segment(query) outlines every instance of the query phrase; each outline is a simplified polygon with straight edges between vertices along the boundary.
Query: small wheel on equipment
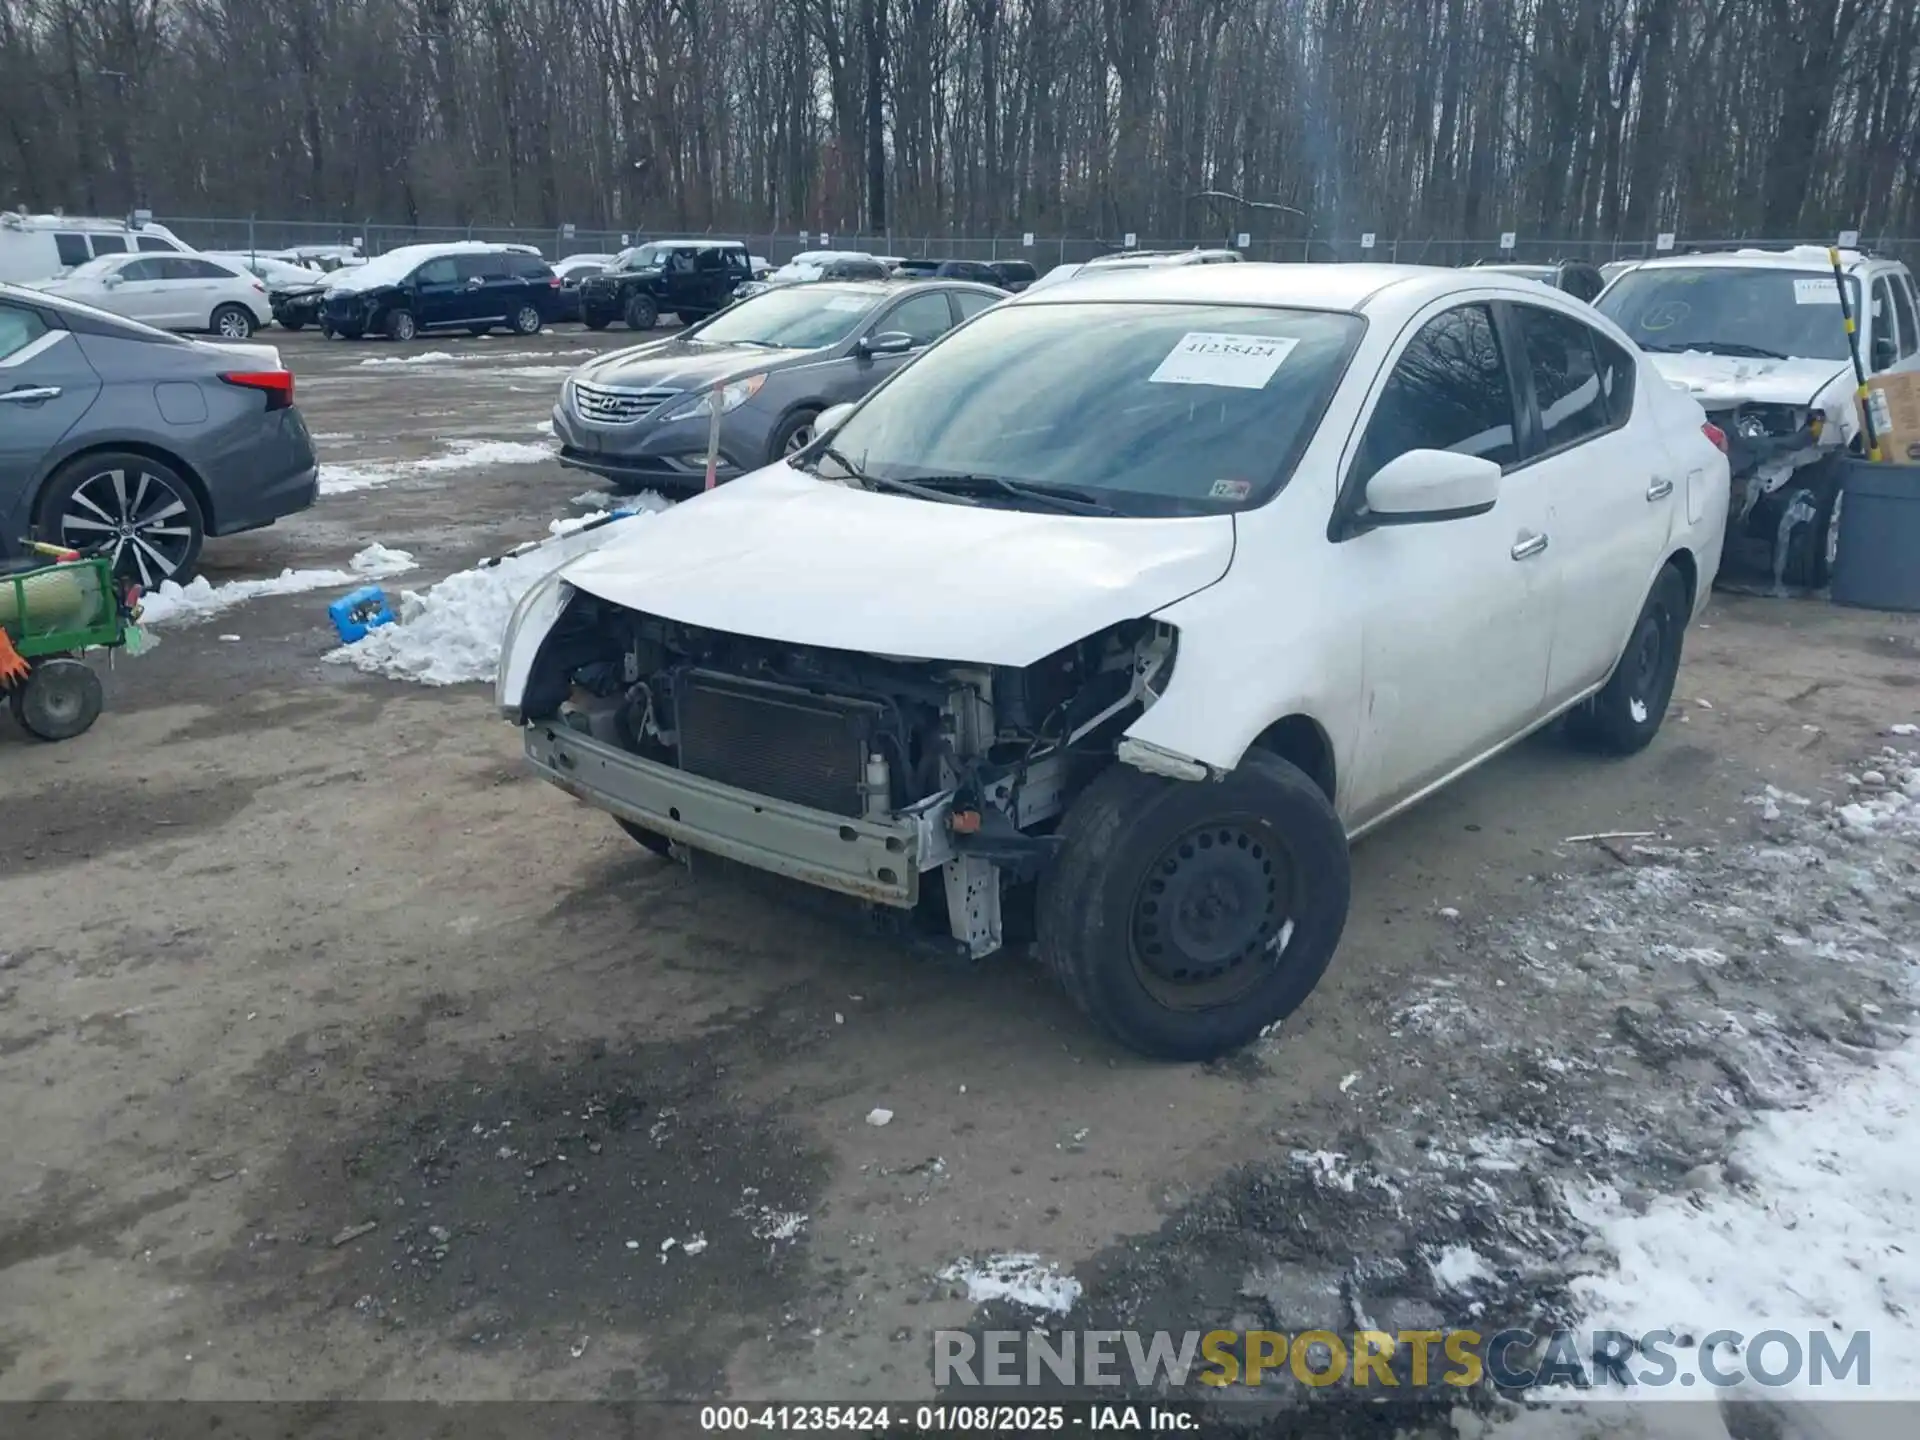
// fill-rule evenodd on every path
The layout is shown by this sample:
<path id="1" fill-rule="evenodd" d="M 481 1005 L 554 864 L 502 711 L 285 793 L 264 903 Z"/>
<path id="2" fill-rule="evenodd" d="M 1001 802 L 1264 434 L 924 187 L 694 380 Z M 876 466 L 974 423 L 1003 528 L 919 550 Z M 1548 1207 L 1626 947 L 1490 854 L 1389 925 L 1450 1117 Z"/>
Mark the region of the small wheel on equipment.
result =
<path id="1" fill-rule="evenodd" d="M 28 733 L 44 741 L 55 742 L 74 738 L 90 728 L 103 710 L 103 689 L 98 675 L 82 661 L 67 657 L 53 657 L 37 661 L 26 678 L 13 688 L 10 701 L 16 719 Z"/>

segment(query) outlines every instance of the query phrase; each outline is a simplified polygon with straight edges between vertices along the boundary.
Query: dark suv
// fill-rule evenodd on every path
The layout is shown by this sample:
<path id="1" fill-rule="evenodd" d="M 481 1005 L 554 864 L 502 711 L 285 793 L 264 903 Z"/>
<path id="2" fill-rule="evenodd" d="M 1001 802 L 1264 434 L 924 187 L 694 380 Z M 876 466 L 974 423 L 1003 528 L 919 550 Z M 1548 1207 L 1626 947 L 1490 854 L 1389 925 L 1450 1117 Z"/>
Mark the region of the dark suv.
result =
<path id="1" fill-rule="evenodd" d="M 605 272 L 582 280 L 579 290 L 580 318 L 589 329 L 601 330 L 618 319 L 634 330 L 652 330 L 662 314 L 671 313 L 688 325 L 729 305 L 736 287 L 751 278 L 751 260 L 743 243 L 737 241 L 671 240 L 650 242 L 622 252 Z"/>
<path id="2" fill-rule="evenodd" d="M 902 261 L 895 269 L 895 274 L 903 278 L 920 279 L 955 279 L 993 286 L 1003 290 L 1010 288 L 997 271 L 996 267 L 985 262 L 955 259 L 922 258 Z"/>
<path id="3" fill-rule="evenodd" d="M 1592 303 L 1608 283 L 1598 268 L 1587 262 L 1574 260 L 1557 260 L 1540 264 L 1477 261 L 1474 267 L 1529 278 L 1567 293 L 1582 301 Z"/>
<path id="4" fill-rule="evenodd" d="M 522 335 L 536 334 L 558 314 L 560 281 L 548 263 L 536 252 L 520 247 L 464 243 L 400 247 L 353 269 L 335 272 L 329 283 L 319 324 L 324 334 L 354 338 L 377 332 L 403 342 L 429 330 L 465 329 L 477 336 L 503 325 Z"/>

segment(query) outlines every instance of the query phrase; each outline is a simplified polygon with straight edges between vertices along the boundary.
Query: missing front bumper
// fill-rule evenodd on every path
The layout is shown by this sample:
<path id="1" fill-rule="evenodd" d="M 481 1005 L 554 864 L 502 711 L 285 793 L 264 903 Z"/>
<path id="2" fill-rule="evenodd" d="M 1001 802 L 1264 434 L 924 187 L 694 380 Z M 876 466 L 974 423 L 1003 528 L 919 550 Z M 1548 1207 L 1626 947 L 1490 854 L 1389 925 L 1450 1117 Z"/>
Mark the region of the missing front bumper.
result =
<path id="1" fill-rule="evenodd" d="M 632 754 L 555 723 L 541 723 L 526 730 L 525 753 L 531 767 L 554 784 L 587 803 L 692 848 L 864 900 L 901 908 L 912 908 L 919 900 L 922 839 L 926 823 L 897 823 L 842 816 L 748 792 Z"/>

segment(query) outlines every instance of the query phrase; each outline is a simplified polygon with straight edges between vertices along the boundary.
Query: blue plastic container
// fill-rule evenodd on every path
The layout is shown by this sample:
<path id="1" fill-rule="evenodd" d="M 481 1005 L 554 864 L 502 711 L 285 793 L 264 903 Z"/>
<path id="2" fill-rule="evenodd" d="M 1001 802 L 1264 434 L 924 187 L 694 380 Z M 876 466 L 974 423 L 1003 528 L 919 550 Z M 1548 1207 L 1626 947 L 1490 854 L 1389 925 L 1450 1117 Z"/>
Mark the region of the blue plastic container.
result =
<path id="1" fill-rule="evenodd" d="M 395 618 L 382 589 L 377 586 L 367 586 L 352 592 L 329 605 L 328 612 L 343 644 L 352 644 L 363 638 L 373 628 L 394 623 Z"/>

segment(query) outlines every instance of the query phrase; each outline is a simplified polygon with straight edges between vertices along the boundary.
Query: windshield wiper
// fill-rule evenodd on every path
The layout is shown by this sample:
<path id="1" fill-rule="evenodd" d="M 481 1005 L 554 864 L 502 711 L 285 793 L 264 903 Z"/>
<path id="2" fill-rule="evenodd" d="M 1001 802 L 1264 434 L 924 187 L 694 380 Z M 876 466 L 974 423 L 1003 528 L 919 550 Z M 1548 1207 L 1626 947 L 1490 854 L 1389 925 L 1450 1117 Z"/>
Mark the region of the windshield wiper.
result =
<path id="1" fill-rule="evenodd" d="M 1029 482 L 1018 482 L 1003 477 L 983 474 L 959 473 L 918 477 L 914 483 L 926 488 L 946 493 L 974 490 L 991 490 L 1015 498 L 1036 502 L 1067 513 L 1116 515 L 1120 512 L 1111 505 L 1092 499 L 1081 492 Z"/>
<path id="2" fill-rule="evenodd" d="M 1780 352 L 1740 342 L 1713 340 L 1709 339 L 1674 345 L 1642 345 L 1643 349 L 1659 353 L 1684 353 L 1688 351 L 1744 358 L 1786 359 L 1790 357 Z"/>
<path id="3" fill-rule="evenodd" d="M 979 504 L 977 500 L 906 481 L 872 475 L 864 472 L 841 452 L 832 446 L 825 446 L 819 453 L 819 458 L 831 460 L 843 470 L 849 478 L 867 487 L 894 491 L 941 503 Z"/>

